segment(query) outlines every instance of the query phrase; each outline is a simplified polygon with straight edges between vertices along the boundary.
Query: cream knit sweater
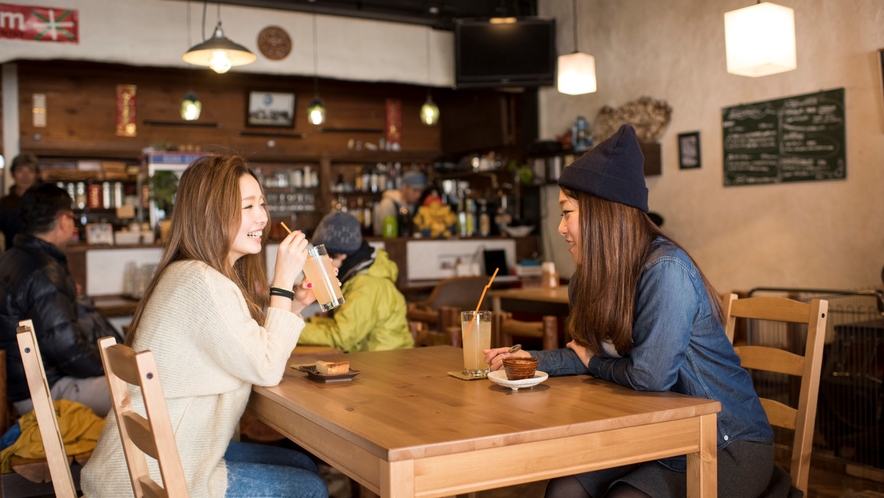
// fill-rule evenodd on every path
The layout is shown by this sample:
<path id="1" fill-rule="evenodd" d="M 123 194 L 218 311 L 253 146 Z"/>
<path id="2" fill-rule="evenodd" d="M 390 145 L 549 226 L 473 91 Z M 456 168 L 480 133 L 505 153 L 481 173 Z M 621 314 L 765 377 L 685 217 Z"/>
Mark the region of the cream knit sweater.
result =
<path id="1" fill-rule="evenodd" d="M 247 403 L 252 385 L 273 386 L 280 382 L 288 359 L 304 326 L 304 321 L 292 312 L 270 307 L 263 328 L 251 318 L 244 297 L 234 283 L 202 262 L 184 261 L 170 265 L 155 290 L 143 313 L 134 349 L 138 351 L 148 349 L 154 352 L 189 492 L 192 498 L 224 497 L 227 487 L 227 469 L 222 458 Z M 85 497 L 116 498 L 133 495 L 117 424 L 111 413 L 92 456 L 82 472 L 81 483 Z M 143 401 L 139 389 L 132 389 L 132 403 L 137 411 L 144 414 Z M 158 467 L 153 459 L 147 458 L 154 479 L 161 483 Z"/>

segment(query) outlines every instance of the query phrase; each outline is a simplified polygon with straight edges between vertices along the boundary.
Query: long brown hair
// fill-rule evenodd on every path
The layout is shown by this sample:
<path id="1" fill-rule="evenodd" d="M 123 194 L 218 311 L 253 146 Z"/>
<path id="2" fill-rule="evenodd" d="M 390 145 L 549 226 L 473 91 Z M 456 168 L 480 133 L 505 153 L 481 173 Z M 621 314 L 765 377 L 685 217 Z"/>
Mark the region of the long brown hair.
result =
<path id="1" fill-rule="evenodd" d="M 610 201 L 579 191 L 563 188 L 564 194 L 577 201 L 580 230 L 581 263 L 576 267 L 572 301 L 580 304 L 572 308 L 567 327 L 572 338 L 580 345 L 597 354 L 602 352 L 602 342 L 609 339 L 620 353 L 628 352 L 633 346 L 632 335 L 633 331 L 636 294 L 643 267 L 651 256 L 653 240 L 661 236 L 682 248 L 658 228 L 642 210 Z M 714 312 L 723 320 L 719 297 L 714 288 L 694 262 L 702 278 Z"/>
<path id="2" fill-rule="evenodd" d="M 233 154 L 203 156 L 196 160 L 184 171 L 179 182 L 168 238 L 164 245 L 164 254 L 147 289 L 135 312 L 126 337 L 126 344 L 132 346 L 145 307 L 165 272 L 173 262 L 191 260 L 202 261 L 234 282 L 240 289 L 246 301 L 250 314 L 258 323 L 263 324 L 269 297 L 257 290 L 267 288 L 264 251 L 240 257 L 232 267 L 228 259 L 234 237 L 240 225 L 242 217 L 240 179 L 247 174 L 255 176 L 241 156 Z"/>

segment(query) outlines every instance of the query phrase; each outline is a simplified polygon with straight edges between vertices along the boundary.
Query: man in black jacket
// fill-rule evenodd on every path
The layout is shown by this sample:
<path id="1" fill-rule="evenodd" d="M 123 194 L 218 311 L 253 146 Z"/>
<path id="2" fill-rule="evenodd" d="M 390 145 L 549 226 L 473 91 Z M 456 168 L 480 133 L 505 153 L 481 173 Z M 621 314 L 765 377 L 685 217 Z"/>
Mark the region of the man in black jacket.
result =
<path id="1" fill-rule="evenodd" d="M 71 199 L 67 192 L 53 184 L 41 184 L 28 189 L 22 197 L 21 212 L 25 232 L 15 236 L 12 247 L 0 256 L 0 344 L 7 352 L 7 379 L 8 395 L 20 415 L 33 409 L 16 338 L 18 322 L 24 319 L 32 319 L 53 399 L 66 399 L 79 402 L 91 408 L 100 416 L 105 416 L 111 407 L 108 389 L 96 341 L 96 331 L 78 313 L 76 285 L 69 271 L 63 249 L 74 232 L 74 216 Z"/>

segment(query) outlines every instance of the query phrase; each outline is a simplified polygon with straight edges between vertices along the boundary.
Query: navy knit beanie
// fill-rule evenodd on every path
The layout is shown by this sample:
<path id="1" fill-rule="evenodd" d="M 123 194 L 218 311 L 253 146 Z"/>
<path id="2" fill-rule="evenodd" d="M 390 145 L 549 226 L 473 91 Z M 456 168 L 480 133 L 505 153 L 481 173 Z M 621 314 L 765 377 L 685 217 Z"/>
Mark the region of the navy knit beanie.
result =
<path id="1" fill-rule="evenodd" d="M 616 202 L 648 212 L 648 194 L 643 171 L 644 159 L 633 127 L 624 123 L 616 133 L 596 146 L 563 170 L 558 181 L 558 186 L 587 193 L 608 200 Z"/>
<path id="2" fill-rule="evenodd" d="M 315 231 L 311 242 L 315 245 L 324 244 L 328 253 L 332 255 L 353 255 L 359 250 L 362 244 L 361 226 L 357 218 L 347 212 L 337 211 L 325 216 L 320 222 Z"/>

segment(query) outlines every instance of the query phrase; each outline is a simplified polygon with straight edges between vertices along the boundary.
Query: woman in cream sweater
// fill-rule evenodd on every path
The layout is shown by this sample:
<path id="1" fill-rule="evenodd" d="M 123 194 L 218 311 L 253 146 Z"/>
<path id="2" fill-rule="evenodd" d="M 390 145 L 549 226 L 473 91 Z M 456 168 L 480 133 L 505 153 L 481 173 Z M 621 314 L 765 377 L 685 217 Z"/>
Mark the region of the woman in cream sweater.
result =
<path id="1" fill-rule="evenodd" d="M 248 400 L 252 385 L 273 386 L 280 382 L 289 357 L 304 326 L 300 311 L 315 298 L 306 283 L 290 293 L 306 259 L 307 240 L 301 232 L 293 232 L 280 243 L 271 291 L 268 297 L 261 240 L 269 220 L 262 188 L 241 157 L 234 155 L 215 155 L 198 158 L 181 176 L 169 236 L 163 258 L 134 316 L 126 341 L 136 351 L 150 349 L 155 356 L 190 497 L 327 497 L 327 490 L 310 458 L 295 451 L 230 441 Z M 133 496 L 116 420 L 109 416 L 103 433 L 82 475 L 82 489 L 87 497 L 112 497 Z M 136 388 L 131 399 L 136 409 L 144 413 L 142 397 Z M 161 477 L 155 462 L 148 461 L 154 480 Z"/>

